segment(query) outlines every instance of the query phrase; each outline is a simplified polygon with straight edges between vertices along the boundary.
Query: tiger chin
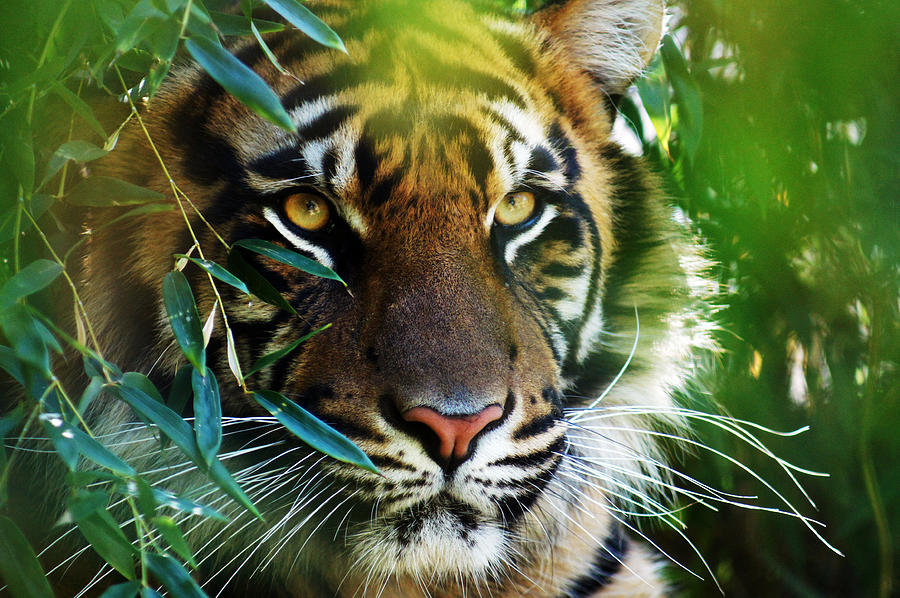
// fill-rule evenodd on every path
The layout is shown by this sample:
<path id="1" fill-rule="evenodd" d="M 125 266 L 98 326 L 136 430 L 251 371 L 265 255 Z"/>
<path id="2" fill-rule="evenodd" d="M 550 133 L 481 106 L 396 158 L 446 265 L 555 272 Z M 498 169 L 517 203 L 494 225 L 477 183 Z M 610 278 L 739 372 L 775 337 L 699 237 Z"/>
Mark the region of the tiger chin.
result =
<path id="1" fill-rule="evenodd" d="M 247 364 L 330 322 L 332 326 L 255 378 L 255 386 L 280 392 L 344 433 L 368 454 L 381 476 L 311 452 L 226 381 L 228 366 L 223 330 L 217 328 L 208 348 L 208 363 L 221 374 L 226 436 L 220 456 L 266 517 L 262 523 L 214 491 L 135 426 L 136 417 L 116 402 L 92 409 L 93 422 L 109 434 L 128 435 L 117 449 L 162 486 L 203 496 L 229 515 L 230 523 L 184 521 L 201 565 L 198 575 L 210 596 L 562 597 L 665 595 L 657 557 L 635 538 L 627 512 L 639 510 L 666 469 L 650 432 L 658 425 L 679 426 L 669 394 L 683 381 L 695 350 L 710 346 L 700 250 L 676 224 L 653 176 L 611 137 L 616 101 L 652 58 L 661 35 L 664 7 L 655 0 L 573 0 L 552 4 L 530 16 L 497 14 L 489 6 L 450 0 L 322 1 L 307 4 L 342 37 L 348 53 L 326 49 L 293 30 L 269 35 L 265 40 L 289 75 L 281 74 L 254 42 L 243 42 L 232 50 L 274 88 L 298 130 L 289 134 L 248 110 L 194 65 L 179 67 L 142 112 L 143 122 L 171 176 L 204 217 L 188 214 L 206 258 L 226 264 L 225 242 L 255 237 L 286 246 L 335 270 L 349 286 L 303 273 L 258 256 L 246 256 L 299 313 L 299 317 L 220 286 L 240 362 Z M 167 387 L 180 362 L 166 327 L 159 288 L 173 258 L 194 244 L 178 211 L 153 214 L 93 233 L 83 260 L 82 287 L 99 336 L 116 340 L 106 357 Z M 172 190 L 142 129 L 134 123 L 95 174 L 115 176 L 170 194 Z M 186 268 L 203 315 L 216 300 L 201 270 Z"/>

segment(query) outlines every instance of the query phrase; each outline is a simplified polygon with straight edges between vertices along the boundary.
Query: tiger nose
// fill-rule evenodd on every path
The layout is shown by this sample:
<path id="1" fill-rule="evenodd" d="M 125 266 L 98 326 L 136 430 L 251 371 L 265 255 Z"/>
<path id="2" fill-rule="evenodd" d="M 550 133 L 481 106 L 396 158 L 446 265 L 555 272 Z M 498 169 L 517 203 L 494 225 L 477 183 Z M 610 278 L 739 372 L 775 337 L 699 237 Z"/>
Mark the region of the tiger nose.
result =
<path id="1" fill-rule="evenodd" d="M 430 407 L 420 406 L 409 409 L 402 414 L 402 418 L 408 422 L 425 424 L 439 439 L 439 455 L 445 462 L 449 462 L 452 457 L 459 462 L 467 456 L 472 439 L 490 423 L 501 418 L 504 410 L 497 404 L 493 404 L 474 414 L 468 415 L 445 415 Z"/>

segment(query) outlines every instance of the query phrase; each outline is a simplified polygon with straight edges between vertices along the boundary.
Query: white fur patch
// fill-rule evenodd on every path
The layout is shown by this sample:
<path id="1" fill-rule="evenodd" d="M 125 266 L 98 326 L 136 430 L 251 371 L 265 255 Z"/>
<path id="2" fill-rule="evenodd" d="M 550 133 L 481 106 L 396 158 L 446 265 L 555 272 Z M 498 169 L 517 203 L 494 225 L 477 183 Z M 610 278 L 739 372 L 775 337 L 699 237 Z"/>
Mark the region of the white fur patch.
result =
<path id="1" fill-rule="evenodd" d="M 535 240 L 558 213 L 553 206 L 547 206 L 536 223 L 509 241 L 506 246 L 504 253 L 504 259 L 508 264 L 512 264 L 515 259 L 516 254 L 520 247 Z"/>
<path id="2" fill-rule="evenodd" d="M 317 261 L 329 268 L 334 268 L 334 263 L 331 257 L 325 249 L 319 246 L 312 244 L 296 235 L 286 226 L 277 213 L 272 208 L 264 207 L 263 212 L 264 217 L 292 244 L 297 248 L 314 256 Z"/>

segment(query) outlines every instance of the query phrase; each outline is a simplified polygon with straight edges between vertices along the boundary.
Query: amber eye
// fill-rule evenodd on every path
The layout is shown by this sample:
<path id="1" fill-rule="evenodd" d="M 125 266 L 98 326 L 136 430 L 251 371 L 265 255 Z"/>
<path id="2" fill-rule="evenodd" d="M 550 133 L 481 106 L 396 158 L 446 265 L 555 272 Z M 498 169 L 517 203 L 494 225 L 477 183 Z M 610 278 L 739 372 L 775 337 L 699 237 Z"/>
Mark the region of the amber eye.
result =
<path id="1" fill-rule="evenodd" d="M 495 212 L 494 219 L 496 223 L 506 226 L 514 226 L 522 223 L 529 219 L 534 213 L 536 205 L 536 200 L 532 193 L 524 191 L 507 194 L 498 205 Z"/>
<path id="2" fill-rule="evenodd" d="M 297 193 L 289 196 L 284 200 L 283 206 L 284 212 L 289 220 L 297 226 L 305 230 L 312 231 L 320 230 L 328 223 L 330 216 L 330 209 L 327 201 L 315 195 L 308 193 Z"/>

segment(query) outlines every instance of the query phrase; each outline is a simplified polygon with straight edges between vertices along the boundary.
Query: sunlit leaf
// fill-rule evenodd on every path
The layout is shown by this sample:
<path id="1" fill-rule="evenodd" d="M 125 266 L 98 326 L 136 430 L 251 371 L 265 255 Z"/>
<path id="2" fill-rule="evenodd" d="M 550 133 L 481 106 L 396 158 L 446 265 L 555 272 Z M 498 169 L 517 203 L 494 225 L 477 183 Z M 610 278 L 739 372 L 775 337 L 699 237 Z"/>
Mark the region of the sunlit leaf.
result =
<path id="1" fill-rule="evenodd" d="M 347 286 L 344 282 L 334 271 L 320 263 L 287 248 L 259 239 L 244 239 L 237 241 L 234 245 L 254 252 L 318 277 L 335 280 Z"/>
<path id="2" fill-rule="evenodd" d="M 153 518 L 153 524 L 163 537 L 169 544 L 170 548 L 182 559 L 192 566 L 193 568 L 197 568 L 197 564 L 194 559 L 192 551 L 180 529 L 172 518 L 167 516 L 159 516 Z"/>
<path id="3" fill-rule="evenodd" d="M 247 294 L 250 294 L 250 290 L 247 288 L 246 284 L 233 274 L 218 264 L 212 261 L 204 259 L 190 257 L 184 254 L 174 254 L 176 258 L 189 260 L 197 265 L 217 279 L 230 285 Z"/>
<path id="4" fill-rule="evenodd" d="M 243 385 L 244 381 L 244 376 L 241 369 L 233 336 L 232 331 L 229 327 L 227 330 L 226 328 L 227 352 L 227 359 L 230 370 L 235 377 L 238 385 Z"/>
<path id="5" fill-rule="evenodd" d="M 0 577 L 6 585 L 13 598 L 53 598 L 53 593 L 34 551 L 16 524 L 8 518 L 0 516 Z"/>
<path id="6" fill-rule="evenodd" d="M 202 330 L 203 344 L 204 348 L 208 347 L 209 341 L 210 341 L 214 330 L 218 304 L 216 301 L 203 326 Z"/>
<path id="7" fill-rule="evenodd" d="M 247 377 L 273 364 L 293 351 L 301 344 L 313 336 L 325 330 L 331 326 L 331 322 L 299 338 L 283 348 L 263 356 L 254 363 L 246 375 Z"/>
<path id="8" fill-rule="evenodd" d="M 364 452 L 348 439 L 304 409 L 277 392 L 271 391 L 261 391 L 252 393 L 256 401 L 268 411 L 293 434 L 311 447 L 339 460 L 356 465 L 375 473 L 379 471 Z"/>
<path id="9" fill-rule="evenodd" d="M 36 292 L 44 288 L 54 281 L 63 272 L 63 267 L 57 263 L 46 259 L 38 259 L 23 268 L 0 287 L 0 311 L 6 309 L 20 299 Z"/>
<path id="10" fill-rule="evenodd" d="M 282 128 L 292 132 L 296 130 L 294 125 L 278 98 L 261 77 L 222 47 L 202 37 L 192 37 L 185 41 L 185 46 L 193 58 L 224 88 L 253 111 Z"/>
<path id="11" fill-rule="evenodd" d="M 668 78 L 674 90 L 674 99 L 679 109 L 678 114 L 679 120 L 677 130 L 689 158 L 693 160 L 699 145 L 703 127 L 703 110 L 701 96 L 697 85 L 688 71 L 685 61 L 674 40 L 670 35 L 666 35 L 663 40 L 660 51 Z"/>
<path id="12" fill-rule="evenodd" d="M 184 513 L 214 519 L 221 521 L 227 521 L 227 518 L 218 511 L 208 506 L 189 499 L 158 488 L 153 488 L 154 498 L 159 505 L 171 508 Z"/>
<path id="13" fill-rule="evenodd" d="M 282 16 L 289 22 L 314 40 L 323 45 L 334 48 L 346 53 L 346 49 L 340 37 L 329 27 L 304 6 L 295 0 L 265 0 L 266 4 Z"/>
<path id="14" fill-rule="evenodd" d="M 149 553 L 144 556 L 145 562 L 153 575 L 166 589 L 171 595 L 180 598 L 208 598 L 203 591 L 182 565 L 170 557 L 156 554 Z"/>
<path id="15" fill-rule="evenodd" d="M 172 329 L 176 339 L 186 357 L 203 375 L 206 371 L 202 329 L 199 316 L 189 284 L 184 274 L 178 271 L 172 271 L 167 274 L 163 282 L 163 299 Z"/>
<path id="16" fill-rule="evenodd" d="M 192 375 L 194 418 L 194 432 L 201 455 L 207 464 L 212 463 L 221 445 L 222 438 L 221 399 L 217 382 L 211 369 L 207 370 L 206 375 L 201 375 L 199 371 L 195 369 Z"/>
<path id="17" fill-rule="evenodd" d="M 67 202 L 73 205 L 102 207 L 132 205 L 154 202 L 164 199 L 163 195 L 155 191 L 115 178 L 103 176 L 93 176 L 86 179 L 67 192 L 65 198 Z"/>

